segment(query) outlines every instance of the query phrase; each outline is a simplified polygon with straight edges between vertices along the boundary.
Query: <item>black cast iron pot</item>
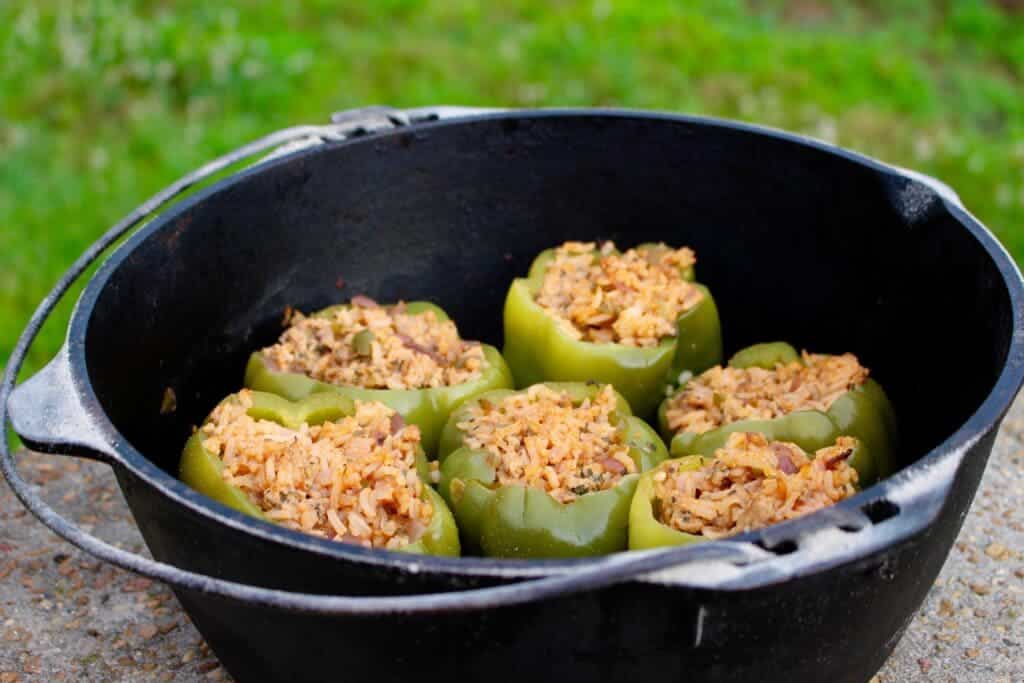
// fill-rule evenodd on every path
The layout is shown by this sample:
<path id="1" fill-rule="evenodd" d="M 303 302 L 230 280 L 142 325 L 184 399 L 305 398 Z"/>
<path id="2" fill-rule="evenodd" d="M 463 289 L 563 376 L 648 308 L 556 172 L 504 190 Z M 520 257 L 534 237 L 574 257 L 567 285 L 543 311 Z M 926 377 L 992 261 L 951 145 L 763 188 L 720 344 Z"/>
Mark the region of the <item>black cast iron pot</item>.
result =
<path id="1" fill-rule="evenodd" d="M 40 307 L 11 357 L 0 396 L 0 412 L 30 447 L 99 459 L 112 465 L 155 561 L 108 546 L 60 518 L 17 475 L 7 443 L 0 450 L 3 472 L 27 506 L 57 533 L 100 558 L 168 583 L 225 667 L 241 681 L 408 680 L 435 672 L 457 680 L 568 680 L 865 681 L 883 663 L 936 577 L 972 500 L 998 427 L 1024 376 L 1021 275 L 1006 252 L 942 184 L 818 142 L 741 124 L 681 116 L 596 110 L 489 112 L 444 108 L 405 112 L 377 108 L 341 115 L 332 125 L 285 130 L 228 155 L 165 190 L 123 221 L 83 256 Z M 358 292 L 384 300 L 431 299 L 449 311 L 466 337 L 501 343 L 501 305 L 508 285 L 540 250 L 568 239 L 598 239 L 629 245 L 654 240 L 693 246 L 721 309 L 727 352 L 757 341 L 783 339 L 817 351 L 855 351 L 886 388 L 897 409 L 903 437 L 899 473 L 825 512 L 722 542 L 588 560 L 520 562 L 470 558 L 451 560 L 371 551 L 317 539 L 242 516 L 190 490 L 173 477 L 188 432 L 222 396 L 239 388 L 247 353 L 275 338 L 286 305 L 313 310 Z M 91 280 L 75 310 L 64 349 L 45 369 L 10 393 L 27 347 L 61 293 L 102 250 L 185 188 L 238 160 L 287 142 L 289 147 L 160 214 L 115 251 Z M 168 387 L 177 396 L 177 411 L 160 411 Z"/>

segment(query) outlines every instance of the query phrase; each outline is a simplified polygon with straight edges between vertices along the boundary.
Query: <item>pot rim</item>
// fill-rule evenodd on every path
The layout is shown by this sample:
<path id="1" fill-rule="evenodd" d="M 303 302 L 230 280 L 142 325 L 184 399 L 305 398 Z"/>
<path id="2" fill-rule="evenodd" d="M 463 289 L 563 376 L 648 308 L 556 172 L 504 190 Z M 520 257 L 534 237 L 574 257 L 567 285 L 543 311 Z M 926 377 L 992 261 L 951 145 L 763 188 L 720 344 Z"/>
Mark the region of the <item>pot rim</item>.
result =
<path id="1" fill-rule="evenodd" d="M 85 357 L 86 332 L 95 306 L 111 277 L 141 244 L 169 226 L 199 203 L 269 168 L 294 162 L 296 158 L 409 133 L 400 127 L 288 153 L 234 173 L 162 211 L 118 246 L 89 280 L 73 310 L 66 341 L 71 378 L 83 406 L 92 417 L 95 428 L 109 446 L 112 465 L 124 468 L 166 497 L 209 520 L 253 536 L 332 559 L 409 572 L 510 579 L 533 578 L 561 574 L 600 561 L 601 557 L 564 560 L 519 560 L 475 557 L 445 558 L 364 548 L 323 539 L 244 515 L 201 494 L 157 466 L 128 442 L 110 420 L 94 392 Z M 837 516 L 864 517 L 862 511 L 883 498 L 900 498 L 896 488 L 938 489 L 942 476 L 948 486 L 964 453 L 998 425 L 1024 380 L 1024 280 L 1015 262 L 994 235 L 948 193 L 937 189 L 916 173 L 903 171 L 864 155 L 804 136 L 753 124 L 702 116 L 608 108 L 562 108 L 500 111 L 414 124 L 417 130 L 431 130 L 489 120 L 566 118 L 641 119 L 724 129 L 772 138 L 836 156 L 889 178 L 906 180 L 938 198 L 952 217 L 978 241 L 999 270 L 1013 309 L 1013 334 L 1002 369 L 992 389 L 974 413 L 941 443 L 906 468 L 830 508 L 835 514 L 816 514 L 731 537 L 725 544 L 751 543 L 770 550 L 782 540 L 801 537 L 836 526 Z M 810 571 L 842 560 L 826 550 L 809 556 L 801 571 Z M 901 513 L 914 515 L 912 505 Z M 687 553 L 681 550 L 679 560 L 684 563 Z"/>

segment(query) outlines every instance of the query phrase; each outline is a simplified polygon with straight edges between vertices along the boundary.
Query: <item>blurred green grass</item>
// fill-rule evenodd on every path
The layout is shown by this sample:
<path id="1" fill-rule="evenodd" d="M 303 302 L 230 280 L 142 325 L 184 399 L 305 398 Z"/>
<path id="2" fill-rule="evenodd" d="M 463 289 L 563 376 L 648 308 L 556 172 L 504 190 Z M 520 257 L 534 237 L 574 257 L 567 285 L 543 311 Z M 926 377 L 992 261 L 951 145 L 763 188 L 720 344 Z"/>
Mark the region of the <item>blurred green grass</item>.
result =
<path id="1" fill-rule="evenodd" d="M 438 103 L 517 106 L 592 105 L 663 109 L 737 118 L 803 132 L 935 175 L 955 186 L 970 209 L 994 229 L 1018 260 L 1024 258 L 1024 19 L 1020 2 L 864 0 L 855 3 L 820 0 L 670 2 L 666 0 L 510 1 L 484 11 L 477 3 L 387 0 L 344 7 L 326 0 L 300 3 L 252 0 L 231 8 L 203 1 L 47 0 L 36 3 L 0 3 L 0 363 L 6 362 L 17 335 L 37 303 L 86 244 L 143 199 L 201 162 L 270 130 L 297 123 L 322 121 L 333 110 L 375 103 L 410 106 Z M 32 351 L 29 369 L 39 367 L 59 346 L 73 300 L 67 300 Z"/>

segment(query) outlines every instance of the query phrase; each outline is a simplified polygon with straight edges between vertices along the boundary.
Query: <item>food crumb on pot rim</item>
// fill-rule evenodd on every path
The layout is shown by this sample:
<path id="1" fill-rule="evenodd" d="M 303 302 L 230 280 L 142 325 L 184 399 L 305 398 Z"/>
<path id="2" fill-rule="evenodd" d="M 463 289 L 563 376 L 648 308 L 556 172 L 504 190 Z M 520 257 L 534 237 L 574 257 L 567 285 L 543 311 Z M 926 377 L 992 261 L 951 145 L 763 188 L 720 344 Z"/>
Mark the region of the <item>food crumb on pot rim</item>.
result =
<path id="1" fill-rule="evenodd" d="M 716 366 L 687 381 L 679 392 L 668 399 L 665 415 L 669 429 L 674 432 L 703 433 L 740 420 L 778 418 L 800 410 L 828 411 L 832 404 L 845 393 L 863 384 L 870 372 L 860 364 L 856 356 L 850 353 L 840 355 L 810 354 L 805 351 L 802 356 L 803 362 L 778 363 L 772 371 L 757 366 L 742 368 Z"/>
<path id="2" fill-rule="evenodd" d="M 553 260 L 548 264 L 535 299 L 538 304 L 561 323 L 564 331 L 576 339 L 598 343 L 610 342 L 635 347 L 654 347 L 666 338 L 676 336 L 679 316 L 695 307 L 703 299 L 704 293 L 682 275 L 696 263 L 694 252 L 688 248 L 673 249 L 663 244 L 638 247 L 619 253 L 612 242 L 601 243 L 569 241 L 554 249 Z"/>
<path id="3" fill-rule="evenodd" d="M 398 549 L 418 540 L 434 516 L 434 506 L 425 496 L 425 485 L 415 468 L 421 433 L 415 425 L 406 425 L 397 413 L 381 403 L 356 401 L 354 415 L 316 425 L 302 424 L 295 430 L 269 420 L 252 418 L 247 412 L 252 406 L 251 392 L 243 390 L 236 401 L 221 402 L 201 429 L 203 446 L 223 462 L 222 478 L 248 495 L 270 521 L 318 536 L 375 548 Z M 431 475 L 436 477 L 436 462 Z"/>
<path id="4" fill-rule="evenodd" d="M 793 519 L 827 507 L 854 494 L 858 478 L 857 472 L 847 462 L 858 442 L 854 439 L 842 435 L 835 444 L 821 449 L 810 456 L 795 444 L 768 440 L 759 433 L 738 432 L 731 435 L 725 447 L 716 451 L 715 458 L 704 461 L 704 465 L 693 470 L 691 458 L 667 461 L 652 473 L 654 497 L 652 501 L 658 521 L 679 531 L 715 539 Z"/>
<path id="5" fill-rule="evenodd" d="M 277 343 L 262 350 L 262 354 L 270 366 L 277 371 L 300 373 L 322 382 L 373 389 L 418 389 L 453 386 L 477 379 L 489 365 L 479 342 L 461 340 L 455 322 L 441 319 L 431 310 L 415 314 L 408 312 L 404 303 L 384 307 L 365 296 L 352 297 L 351 305 L 335 307 L 328 315 L 305 316 L 298 312 L 290 316 L 290 324 Z"/>
<path id="6" fill-rule="evenodd" d="M 625 475 L 637 472 L 637 468 L 621 430 L 614 417 L 618 399 L 612 387 L 608 385 L 576 406 L 568 393 L 539 384 L 495 402 L 484 399 L 470 405 L 467 418 L 456 425 L 465 433 L 464 442 L 469 448 L 486 450 L 493 458 L 499 485 L 523 485 L 541 489 L 561 503 L 568 503 L 587 493 L 613 488 Z"/>

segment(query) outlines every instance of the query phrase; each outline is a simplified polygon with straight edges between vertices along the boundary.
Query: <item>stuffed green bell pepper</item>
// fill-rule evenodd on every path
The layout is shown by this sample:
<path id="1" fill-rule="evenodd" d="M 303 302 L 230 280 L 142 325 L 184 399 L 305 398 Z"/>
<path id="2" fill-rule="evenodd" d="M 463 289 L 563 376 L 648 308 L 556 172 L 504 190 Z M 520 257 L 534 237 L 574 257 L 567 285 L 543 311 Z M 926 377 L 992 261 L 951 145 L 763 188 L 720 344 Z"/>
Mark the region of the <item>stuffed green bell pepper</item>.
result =
<path id="1" fill-rule="evenodd" d="M 693 455 L 666 461 L 641 477 L 631 504 L 629 523 L 629 549 L 638 550 L 712 540 L 797 518 L 832 505 L 857 492 L 858 473 L 849 463 L 857 454 L 862 445 L 851 437 L 840 437 L 833 443 L 808 456 L 797 444 L 769 440 L 762 434 L 750 432 L 733 432 L 712 457 Z"/>
<path id="2" fill-rule="evenodd" d="M 452 410 L 471 397 L 490 390 L 513 387 L 512 376 L 502 356 L 494 347 L 460 339 L 456 326 L 441 308 L 427 302 L 411 302 L 385 306 L 359 295 L 347 305 L 332 306 L 306 317 L 296 313 L 278 343 L 251 355 L 245 372 L 245 387 L 298 400 L 318 392 L 330 391 L 361 400 L 379 401 L 399 412 L 404 419 L 420 427 L 424 448 L 433 455 L 439 434 Z"/>
<path id="3" fill-rule="evenodd" d="M 453 511 L 467 552 L 497 557 L 528 558 L 562 558 L 600 555 L 626 549 L 629 505 L 640 474 L 668 457 L 665 447 L 654 430 L 632 414 L 626 401 L 608 385 L 573 383 L 543 383 L 519 391 L 499 390 L 476 397 L 453 413 L 442 434 L 440 446 L 441 492 Z"/>
<path id="4" fill-rule="evenodd" d="M 735 432 L 759 432 L 776 441 L 791 442 L 810 452 L 834 443 L 838 436 L 853 436 L 862 443 L 851 463 L 859 473 L 861 485 L 868 485 L 891 473 L 896 441 L 896 422 L 893 410 L 881 386 L 871 378 L 853 354 L 834 355 L 799 353 L 789 344 L 777 342 L 755 345 L 742 350 L 731 358 L 727 367 L 716 366 L 695 377 L 684 376 L 679 390 L 663 402 L 659 410 L 659 426 L 673 456 L 694 455 L 711 456 Z"/>
<path id="5" fill-rule="evenodd" d="M 269 393 L 244 390 L 223 400 L 185 445 L 180 464 L 180 478 L 192 488 L 243 513 L 315 535 L 374 548 L 457 557 L 460 551 L 457 524 L 443 499 L 428 484 L 437 477 L 437 466 L 429 464 L 420 445 L 419 427 L 406 424 L 399 414 L 382 403 L 358 401 L 333 393 L 319 393 L 297 402 Z"/>
<path id="6" fill-rule="evenodd" d="M 722 348 L 719 318 L 715 303 L 707 288 L 694 282 L 694 254 L 689 248 L 672 249 L 662 244 L 645 244 L 621 253 L 611 244 L 569 242 L 541 253 L 534 261 L 526 278 L 514 279 L 504 305 L 505 356 L 519 387 L 550 380 L 610 382 L 627 400 L 636 415 L 650 419 L 663 395 L 667 379 L 684 371 L 699 372 L 721 361 Z"/>

